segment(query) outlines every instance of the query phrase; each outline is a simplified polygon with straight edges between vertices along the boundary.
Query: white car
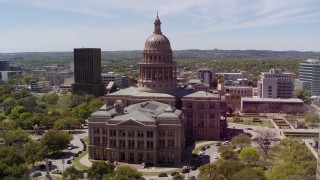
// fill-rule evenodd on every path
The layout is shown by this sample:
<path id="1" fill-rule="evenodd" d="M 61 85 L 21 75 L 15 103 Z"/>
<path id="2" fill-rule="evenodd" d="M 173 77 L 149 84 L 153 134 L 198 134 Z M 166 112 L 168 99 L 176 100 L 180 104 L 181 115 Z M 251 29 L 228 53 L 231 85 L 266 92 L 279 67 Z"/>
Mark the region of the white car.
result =
<path id="1" fill-rule="evenodd" d="M 218 159 L 220 158 L 216 155 L 215 154 L 214 159 Z"/>
<path id="2" fill-rule="evenodd" d="M 70 147 L 68 147 L 68 150 L 72 150 L 73 149 L 70 145 Z"/>
<path id="3" fill-rule="evenodd" d="M 55 169 L 50 172 L 53 174 L 62 174 L 62 171 L 58 169 Z"/>
<path id="4" fill-rule="evenodd" d="M 204 155 L 205 153 L 205 152 L 201 150 L 199 154 L 200 154 Z"/>

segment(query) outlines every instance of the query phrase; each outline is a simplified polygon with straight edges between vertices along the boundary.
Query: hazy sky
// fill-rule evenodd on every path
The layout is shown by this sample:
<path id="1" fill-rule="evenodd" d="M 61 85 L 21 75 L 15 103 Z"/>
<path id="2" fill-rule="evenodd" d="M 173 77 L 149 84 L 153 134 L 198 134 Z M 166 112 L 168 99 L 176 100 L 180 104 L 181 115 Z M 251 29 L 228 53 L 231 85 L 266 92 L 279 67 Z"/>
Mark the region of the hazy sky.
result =
<path id="1" fill-rule="evenodd" d="M 104 51 L 119 50 L 143 50 L 145 39 L 153 33 L 153 23 L 158 9 L 162 25 L 162 32 L 171 40 L 171 45 L 174 50 L 189 49 L 242 49 L 294 50 L 305 51 L 320 51 L 320 0 L 0 0 L 0 52 L 52 51 L 71 51 L 76 47 L 95 47 L 100 48 Z"/>

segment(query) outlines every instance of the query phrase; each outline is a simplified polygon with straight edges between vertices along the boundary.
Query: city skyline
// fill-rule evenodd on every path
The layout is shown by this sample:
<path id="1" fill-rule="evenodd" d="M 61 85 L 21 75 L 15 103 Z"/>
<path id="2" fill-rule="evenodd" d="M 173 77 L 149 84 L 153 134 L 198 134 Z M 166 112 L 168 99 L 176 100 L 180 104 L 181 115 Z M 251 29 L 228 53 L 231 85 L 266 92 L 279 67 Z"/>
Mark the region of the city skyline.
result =
<path id="1" fill-rule="evenodd" d="M 172 50 L 193 49 L 235 49 L 244 50 L 248 49 L 267 50 L 275 50 L 320 51 L 318 44 L 320 38 L 319 33 L 320 27 L 320 2 L 315 0 L 300 1 L 296 0 L 284 0 L 280 2 L 273 0 L 266 0 L 252 1 L 248 0 L 226 1 L 205 0 L 197 1 L 151 1 L 141 0 L 132 2 L 127 0 L 121 1 L 92 1 L 82 0 L 58 1 L 48 0 L 44 1 L 36 0 L 27 0 L 23 1 L 13 0 L 0 0 L 0 52 L 70 51 L 75 47 L 97 47 L 105 51 L 130 50 L 139 50 L 143 49 L 145 39 L 153 32 L 153 22 L 158 10 L 162 25 L 162 31 L 172 42 Z"/>

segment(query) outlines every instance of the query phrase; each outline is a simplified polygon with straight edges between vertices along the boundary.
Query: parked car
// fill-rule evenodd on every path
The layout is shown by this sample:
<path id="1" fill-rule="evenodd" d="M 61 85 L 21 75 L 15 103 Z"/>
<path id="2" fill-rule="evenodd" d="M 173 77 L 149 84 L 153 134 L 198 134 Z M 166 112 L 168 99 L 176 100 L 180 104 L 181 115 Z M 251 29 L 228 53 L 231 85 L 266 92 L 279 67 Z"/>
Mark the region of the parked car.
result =
<path id="1" fill-rule="evenodd" d="M 72 160 L 70 158 L 68 161 L 67 159 L 67 164 L 72 164 Z"/>
<path id="2" fill-rule="evenodd" d="M 36 177 L 41 176 L 41 172 L 39 171 L 37 171 L 33 173 L 32 172 L 31 177 Z"/>
<path id="3" fill-rule="evenodd" d="M 184 173 L 189 173 L 190 171 L 190 169 L 188 168 L 183 168 L 181 171 L 181 173 L 186 174 Z"/>
<path id="4" fill-rule="evenodd" d="M 196 180 L 195 176 L 191 176 L 190 175 L 189 180 Z"/>
<path id="5" fill-rule="evenodd" d="M 173 172 L 169 175 L 174 176 L 175 176 L 175 175 L 180 173 L 177 172 Z"/>
<path id="6" fill-rule="evenodd" d="M 207 149 L 211 148 L 210 147 L 209 145 L 204 147 Z"/>
<path id="7" fill-rule="evenodd" d="M 215 143 L 215 146 L 221 146 L 221 143 L 217 142 L 219 143 Z"/>
<path id="8" fill-rule="evenodd" d="M 79 156 L 81 153 L 82 155 L 82 151 L 78 151 Z"/>
<path id="9" fill-rule="evenodd" d="M 68 159 L 70 160 L 74 160 L 75 158 L 76 157 L 72 156 Z"/>
<path id="10" fill-rule="evenodd" d="M 274 138 L 273 141 L 281 141 L 281 139 L 279 138 Z"/>
<path id="11" fill-rule="evenodd" d="M 58 169 L 55 169 L 50 172 L 53 174 L 62 174 L 62 171 Z"/>
<path id="12" fill-rule="evenodd" d="M 223 145 L 228 145 L 229 143 L 229 141 L 225 141 L 224 140 Z"/>
<path id="13" fill-rule="evenodd" d="M 214 157 L 214 159 L 218 159 L 219 158 L 216 154 Z"/>
<path id="14" fill-rule="evenodd" d="M 72 150 L 74 148 L 72 147 L 68 147 L 68 150 Z"/>
<path id="15" fill-rule="evenodd" d="M 247 127 L 249 128 L 245 128 L 245 130 L 252 130 L 254 129 Z"/>
<path id="16" fill-rule="evenodd" d="M 39 164 L 38 167 L 39 170 L 42 170 L 46 169 L 46 165 L 44 164 Z"/>
<path id="17" fill-rule="evenodd" d="M 52 161 L 48 161 L 48 165 L 51 166 L 52 165 Z"/>
<path id="18" fill-rule="evenodd" d="M 202 147 L 201 150 L 204 151 L 206 150 L 206 147 Z"/>
<path id="19" fill-rule="evenodd" d="M 196 165 L 195 165 L 191 167 L 191 170 L 194 171 L 199 167 Z"/>
<path id="20" fill-rule="evenodd" d="M 75 157 L 78 157 L 80 155 L 76 153 L 72 155 Z"/>
<path id="21" fill-rule="evenodd" d="M 167 173 L 161 173 L 157 176 L 160 177 L 168 177 Z"/>

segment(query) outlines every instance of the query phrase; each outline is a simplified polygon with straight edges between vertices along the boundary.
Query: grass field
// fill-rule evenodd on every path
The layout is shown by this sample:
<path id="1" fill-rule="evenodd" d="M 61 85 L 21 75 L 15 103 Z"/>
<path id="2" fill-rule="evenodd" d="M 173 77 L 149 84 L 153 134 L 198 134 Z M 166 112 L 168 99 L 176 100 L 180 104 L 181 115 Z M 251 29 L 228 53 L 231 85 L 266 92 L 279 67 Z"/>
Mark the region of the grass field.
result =
<path id="1" fill-rule="evenodd" d="M 81 163 L 80 160 L 82 158 L 88 153 L 88 150 L 84 151 L 79 157 L 75 158 L 75 160 L 73 162 L 74 167 L 80 170 L 86 170 L 90 168 L 86 166 Z"/>
<path id="2" fill-rule="evenodd" d="M 260 122 L 253 122 L 253 118 L 255 117 L 239 117 L 244 121 L 240 122 L 235 122 L 232 120 L 233 123 L 247 125 L 260 126 L 265 127 L 274 128 L 272 124 L 269 119 L 263 118 L 258 118 L 262 121 Z"/>

